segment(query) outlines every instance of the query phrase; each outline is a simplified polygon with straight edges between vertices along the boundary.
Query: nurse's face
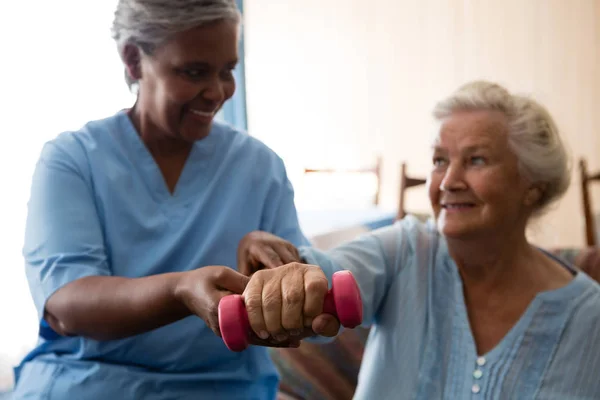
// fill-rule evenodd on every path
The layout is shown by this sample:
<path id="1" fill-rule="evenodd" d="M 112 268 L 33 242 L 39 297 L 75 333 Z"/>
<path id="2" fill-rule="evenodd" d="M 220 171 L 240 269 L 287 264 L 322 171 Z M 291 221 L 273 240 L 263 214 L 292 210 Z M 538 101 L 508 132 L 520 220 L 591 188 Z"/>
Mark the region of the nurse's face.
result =
<path id="1" fill-rule="evenodd" d="M 224 103 L 234 94 L 235 86 L 233 71 L 238 61 L 238 24 L 233 21 L 224 20 L 179 33 L 157 48 L 149 55 L 140 52 L 136 71 L 139 85 L 138 99 L 132 114 L 137 126 L 145 136 L 161 137 L 191 142 L 202 139 L 209 134 L 214 117 Z"/>

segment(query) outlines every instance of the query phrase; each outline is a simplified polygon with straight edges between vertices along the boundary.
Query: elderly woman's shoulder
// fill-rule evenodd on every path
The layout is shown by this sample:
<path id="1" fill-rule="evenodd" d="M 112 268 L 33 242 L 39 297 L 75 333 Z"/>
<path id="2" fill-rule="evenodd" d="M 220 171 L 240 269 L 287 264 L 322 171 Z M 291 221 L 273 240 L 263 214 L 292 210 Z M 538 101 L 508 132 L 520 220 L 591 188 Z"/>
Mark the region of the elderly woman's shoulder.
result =
<path id="1" fill-rule="evenodd" d="M 568 352 L 576 352 L 581 351 L 580 347 L 585 348 L 587 352 L 596 353 L 600 348 L 600 343 L 597 338 L 600 338 L 600 285 L 586 274 L 580 274 L 576 279 L 580 284 L 578 288 L 579 293 L 571 298 L 568 302 L 570 311 L 566 321 L 565 328 L 567 329 L 564 334 L 565 340 L 564 344 L 570 349 Z M 596 365 L 600 366 L 600 358 L 594 357 Z"/>
<path id="2" fill-rule="evenodd" d="M 579 271 L 575 279 L 576 281 L 577 292 L 570 301 L 574 316 L 574 322 L 582 326 L 587 326 L 595 331 L 600 336 L 600 284 L 584 272 Z"/>
<path id="3" fill-rule="evenodd" d="M 592 277 L 585 271 L 579 269 L 578 274 L 583 276 L 578 276 L 578 278 L 584 281 L 584 285 L 581 286 L 585 288 L 585 297 L 586 301 L 596 304 L 598 308 L 598 316 L 600 319 L 600 284 L 597 280 Z"/>

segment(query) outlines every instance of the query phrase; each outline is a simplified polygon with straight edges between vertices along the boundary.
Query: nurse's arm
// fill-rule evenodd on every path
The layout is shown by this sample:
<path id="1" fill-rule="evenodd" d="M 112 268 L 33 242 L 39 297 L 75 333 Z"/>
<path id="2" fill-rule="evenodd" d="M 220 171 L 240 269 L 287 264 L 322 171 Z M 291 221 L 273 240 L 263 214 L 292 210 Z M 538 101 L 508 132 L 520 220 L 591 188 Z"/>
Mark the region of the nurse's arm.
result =
<path id="1" fill-rule="evenodd" d="M 207 266 L 194 271 L 162 274 L 140 278 L 128 278 L 109 276 L 94 276 L 81 278 L 70 283 L 61 288 L 48 299 L 45 309 L 44 318 L 56 333 L 65 336 L 83 336 L 98 340 L 113 340 L 137 335 L 174 322 L 188 316 L 196 314 L 206 322 L 216 334 L 219 334 L 217 308 L 220 300 L 223 296 L 233 293 L 242 293 L 249 279 L 230 268 L 221 266 Z"/>
<path id="2" fill-rule="evenodd" d="M 24 253 L 27 277 L 40 322 L 40 335 L 51 340 L 55 335 L 46 331 L 47 324 L 59 335 L 78 335 L 100 340 L 111 340 L 139 334 L 176 321 L 193 313 L 204 319 L 214 331 L 218 332 L 217 309 L 220 298 L 231 292 L 243 293 L 248 278 L 227 267 L 206 267 L 183 273 L 170 273 L 139 278 L 114 277 L 108 259 L 100 219 L 94 198 L 88 164 L 78 145 L 69 146 L 50 143 L 44 147 L 33 176 L 27 218 Z M 133 272 L 138 266 L 131 265 Z"/>

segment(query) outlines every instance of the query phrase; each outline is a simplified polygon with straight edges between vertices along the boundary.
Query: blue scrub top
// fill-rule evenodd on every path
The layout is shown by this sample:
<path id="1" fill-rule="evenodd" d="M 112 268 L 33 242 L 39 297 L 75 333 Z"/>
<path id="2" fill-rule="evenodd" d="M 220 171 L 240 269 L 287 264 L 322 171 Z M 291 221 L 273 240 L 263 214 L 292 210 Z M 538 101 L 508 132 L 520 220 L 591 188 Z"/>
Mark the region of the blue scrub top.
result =
<path id="1" fill-rule="evenodd" d="M 241 353 L 232 353 L 200 318 L 193 316 L 147 333 L 121 340 L 98 341 L 80 337 L 59 337 L 42 320 L 45 302 L 57 289 L 74 280 L 88 276 L 120 276 L 132 278 L 177 271 L 186 271 L 209 265 L 225 265 L 236 269 L 236 254 L 238 243 L 246 233 L 256 230 L 268 231 L 299 245 L 308 244 L 299 227 L 291 187 L 282 160 L 261 142 L 226 125 L 215 122 L 209 136 L 195 143 L 173 195 L 168 189 L 157 165 L 141 140 L 124 110 L 111 117 L 88 123 L 80 131 L 63 133 L 45 145 L 34 173 L 28 211 L 24 255 L 29 285 L 41 323 L 39 344 L 14 371 L 17 379 L 14 399 L 199 399 L 275 399 L 279 378 L 265 348 L 252 347 Z"/>

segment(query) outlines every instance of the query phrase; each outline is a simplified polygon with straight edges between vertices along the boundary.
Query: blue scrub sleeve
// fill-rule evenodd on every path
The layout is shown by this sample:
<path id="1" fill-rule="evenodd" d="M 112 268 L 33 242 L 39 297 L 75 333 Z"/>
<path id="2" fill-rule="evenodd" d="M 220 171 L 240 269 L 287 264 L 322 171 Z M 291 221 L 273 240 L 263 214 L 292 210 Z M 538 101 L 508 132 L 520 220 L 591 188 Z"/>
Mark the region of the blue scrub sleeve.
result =
<path id="1" fill-rule="evenodd" d="M 27 218 L 23 253 L 29 286 L 40 321 L 40 335 L 49 339 L 53 334 L 43 319 L 45 303 L 54 292 L 69 282 L 88 276 L 111 275 L 107 260 L 101 225 L 95 203 L 89 173 L 85 174 L 83 167 L 87 166 L 84 153 L 76 146 L 72 149 L 59 148 L 56 144 L 49 142 L 44 146 L 33 175 Z"/>
<path id="2" fill-rule="evenodd" d="M 269 191 L 264 209 L 263 217 L 261 223 L 261 230 L 271 233 L 288 241 L 297 247 L 302 246 L 309 246 L 310 243 L 303 233 L 300 227 L 294 200 L 294 191 L 291 183 L 288 178 L 283 162 L 279 159 L 281 172 L 279 178 Z"/>

